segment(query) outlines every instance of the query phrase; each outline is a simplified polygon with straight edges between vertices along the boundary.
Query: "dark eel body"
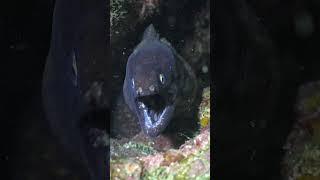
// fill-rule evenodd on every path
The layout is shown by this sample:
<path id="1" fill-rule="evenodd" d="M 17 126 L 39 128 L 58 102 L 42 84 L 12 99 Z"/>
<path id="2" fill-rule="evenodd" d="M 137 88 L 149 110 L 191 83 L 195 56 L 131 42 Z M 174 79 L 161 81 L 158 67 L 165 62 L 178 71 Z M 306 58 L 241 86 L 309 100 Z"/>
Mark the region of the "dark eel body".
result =
<path id="1" fill-rule="evenodd" d="M 171 119 L 177 114 L 185 113 L 187 109 L 191 106 L 195 97 L 197 86 L 196 78 L 192 70 L 188 64 L 174 49 L 166 39 L 160 39 L 153 25 L 149 25 L 144 32 L 142 40 L 137 46 L 129 57 L 126 68 L 126 74 L 123 87 L 123 93 L 124 99 L 129 108 L 137 117 L 141 128 L 145 134 L 151 137 L 156 137 L 167 127 Z"/>
<path id="2" fill-rule="evenodd" d="M 54 135 L 56 135 L 63 146 L 70 155 L 71 159 L 75 160 L 87 170 L 91 180 L 101 180 L 106 178 L 106 172 L 108 172 L 106 165 L 107 157 L 107 150 L 103 148 L 94 148 L 88 134 L 89 128 L 81 122 L 82 116 L 89 111 L 89 106 L 84 97 L 84 89 L 82 85 L 86 84 L 82 71 L 80 64 L 85 64 L 90 61 L 102 59 L 106 62 L 107 40 L 107 34 L 105 34 L 105 15 L 107 2 L 103 0 L 56 0 L 53 18 L 51 44 L 43 77 L 43 88 L 42 93 L 43 97 L 44 109 Z"/>

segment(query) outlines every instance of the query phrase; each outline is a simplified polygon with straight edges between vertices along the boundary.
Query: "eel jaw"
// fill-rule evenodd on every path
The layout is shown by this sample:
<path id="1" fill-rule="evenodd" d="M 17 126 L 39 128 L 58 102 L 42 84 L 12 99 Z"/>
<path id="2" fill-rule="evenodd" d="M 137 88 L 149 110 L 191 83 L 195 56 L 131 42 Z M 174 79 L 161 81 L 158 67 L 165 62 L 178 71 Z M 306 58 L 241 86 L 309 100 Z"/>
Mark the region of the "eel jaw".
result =
<path id="1" fill-rule="evenodd" d="M 153 95 L 141 96 L 137 97 L 136 100 L 136 105 L 137 107 L 139 120 L 142 128 L 144 132 L 148 135 L 152 137 L 156 137 L 157 136 L 165 129 L 169 122 L 173 114 L 174 110 L 174 104 L 170 103 L 173 102 L 175 97 L 169 96 L 168 95 L 152 94 Z"/>

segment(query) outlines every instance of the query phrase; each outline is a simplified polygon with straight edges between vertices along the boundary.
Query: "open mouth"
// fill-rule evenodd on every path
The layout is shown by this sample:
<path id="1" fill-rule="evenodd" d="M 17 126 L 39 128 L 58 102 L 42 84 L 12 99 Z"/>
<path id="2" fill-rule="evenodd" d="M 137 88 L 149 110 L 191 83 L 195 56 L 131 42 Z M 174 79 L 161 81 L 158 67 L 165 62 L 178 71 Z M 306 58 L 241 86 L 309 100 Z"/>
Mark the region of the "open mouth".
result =
<path id="1" fill-rule="evenodd" d="M 137 100 L 139 109 L 142 110 L 143 115 L 146 120 L 150 120 L 150 123 L 153 124 L 157 122 L 163 116 L 167 105 L 167 101 L 165 97 L 158 94 L 152 94 L 154 95 L 142 96 L 138 97 Z"/>
<path id="2" fill-rule="evenodd" d="M 141 127 L 147 135 L 155 137 L 161 133 L 166 127 L 169 123 L 174 113 L 175 108 L 176 92 L 174 88 L 171 90 L 165 90 L 160 93 L 159 92 L 142 96 L 139 96 L 135 98 L 136 107 L 136 111 Z"/>

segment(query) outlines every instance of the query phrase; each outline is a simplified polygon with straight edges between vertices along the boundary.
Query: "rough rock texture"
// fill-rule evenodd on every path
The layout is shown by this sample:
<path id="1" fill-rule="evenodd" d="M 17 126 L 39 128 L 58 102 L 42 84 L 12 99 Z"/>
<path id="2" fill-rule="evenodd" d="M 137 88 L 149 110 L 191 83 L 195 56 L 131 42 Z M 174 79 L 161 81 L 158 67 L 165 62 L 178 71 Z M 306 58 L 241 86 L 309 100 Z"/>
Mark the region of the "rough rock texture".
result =
<path id="1" fill-rule="evenodd" d="M 181 55 L 185 57 L 187 62 L 191 65 L 198 76 L 199 84 L 206 87 L 209 83 L 209 78 L 206 78 L 210 72 L 210 1 L 207 1 L 205 7 L 200 11 L 196 14 L 193 20 L 194 30 L 192 35 L 186 38 L 185 46 L 182 49 Z"/>
<path id="2" fill-rule="evenodd" d="M 211 122 L 210 115 L 210 87 L 206 87 L 208 88 L 203 89 L 202 95 L 202 99 L 201 103 L 199 107 L 199 115 L 198 115 L 200 127 L 203 128 L 204 128 L 210 125 L 210 120 Z"/>
<path id="3" fill-rule="evenodd" d="M 117 41 L 123 37 L 128 33 L 134 31 L 137 24 L 142 22 L 147 18 L 153 15 L 154 14 L 159 12 L 160 0 L 147 0 L 149 1 L 141 0 L 111 0 L 110 3 L 111 7 L 110 16 L 111 43 L 113 43 Z"/>
<path id="4" fill-rule="evenodd" d="M 319 97 L 320 91 L 320 82 L 314 82 L 302 86 L 300 89 L 297 100 L 296 108 L 298 117 L 299 117 L 294 125 L 293 129 L 289 135 L 287 141 L 286 145 L 283 147 L 286 151 L 282 164 L 283 164 L 283 173 L 286 179 L 291 180 L 314 179 L 320 179 L 320 115 L 319 111 L 320 105 Z"/>
<path id="5" fill-rule="evenodd" d="M 210 179 L 210 130 L 207 128 L 194 138 L 188 141 L 178 149 L 171 149 L 166 151 L 153 154 L 155 151 L 151 148 L 143 145 L 139 145 L 130 143 L 129 147 L 133 145 L 136 148 L 140 146 L 142 150 L 140 154 L 151 154 L 134 157 L 126 158 L 119 158 L 111 159 L 111 164 L 110 169 L 111 179 L 183 179 L 193 179 L 197 177 L 197 179 Z M 127 142 L 124 146 L 128 146 Z"/>

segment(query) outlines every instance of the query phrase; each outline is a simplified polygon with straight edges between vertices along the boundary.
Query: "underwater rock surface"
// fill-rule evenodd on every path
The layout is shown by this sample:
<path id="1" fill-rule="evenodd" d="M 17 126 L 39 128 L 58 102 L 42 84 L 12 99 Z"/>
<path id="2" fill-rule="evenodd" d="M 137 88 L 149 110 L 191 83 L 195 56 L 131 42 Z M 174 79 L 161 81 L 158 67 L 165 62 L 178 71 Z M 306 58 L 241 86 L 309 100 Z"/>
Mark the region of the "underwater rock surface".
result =
<path id="1" fill-rule="evenodd" d="M 320 179 L 320 111 L 319 113 L 320 105 L 320 82 L 311 82 L 300 87 L 299 92 L 297 99 L 296 109 L 298 118 L 292 130 L 287 139 L 287 142 L 284 147 L 286 151 L 282 164 L 283 166 L 283 174 L 286 180 L 307 180 Z"/>
<path id="2" fill-rule="evenodd" d="M 198 115 L 200 127 L 201 128 L 209 127 L 210 125 L 210 121 L 213 121 L 210 118 L 210 87 L 207 87 L 203 89 L 202 96 L 202 100 L 200 104 L 199 109 Z"/>
<path id="3" fill-rule="evenodd" d="M 121 38 L 125 36 L 125 34 L 134 31 L 136 27 L 135 27 L 138 23 L 142 23 L 145 19 L 157 13 L 159 13 L 159 8 L 161 1 L 159 0 L 143 1 L 145 0 L 111 0 L 110 3 L 111 8 L 110 9 L 110 22 L 111 38 L 111 42 L 113 43 L 120 40 Z"/>
<path id="4" fill-rule="evenodd" d="M 153 148 L 146 145 L 131 142 L 123 144 L 123 148 L 134 149 L 135 147 L 137 152 L 139 148 L 141 152 L 140 156 L 132 157 L 126 157 L 111 159 L 110 164 L 110 169 L 111 179 L 142 179 L 173 179 L 177 178 L 186 179 L 192 179 L 197 177 L 199 179 L 210 179 L 210 130 L 207 128 L 194 138 L 191 139 L 184 144 L 178 149 L 171 149 L 164 152 L 156 152 Z"/>
<path id="5" fill-rule="evenodd" d="M 181 55 L 186 58 L 186 61 L 190 64 L 197 75 L 197 78 L 199 82 L 199 86 L 204 87 L 208 86 L 210 78 L 207 78 L 210 73 L 210 35 L 211 37 L 210 30 L 210 1 L 206 1 L 206 6 L 201 9 L 195 16 L 192 21 L 194 25 L 194 30 L 192 34 L 186 38 L 185 44 L 181 51 Z"/>

